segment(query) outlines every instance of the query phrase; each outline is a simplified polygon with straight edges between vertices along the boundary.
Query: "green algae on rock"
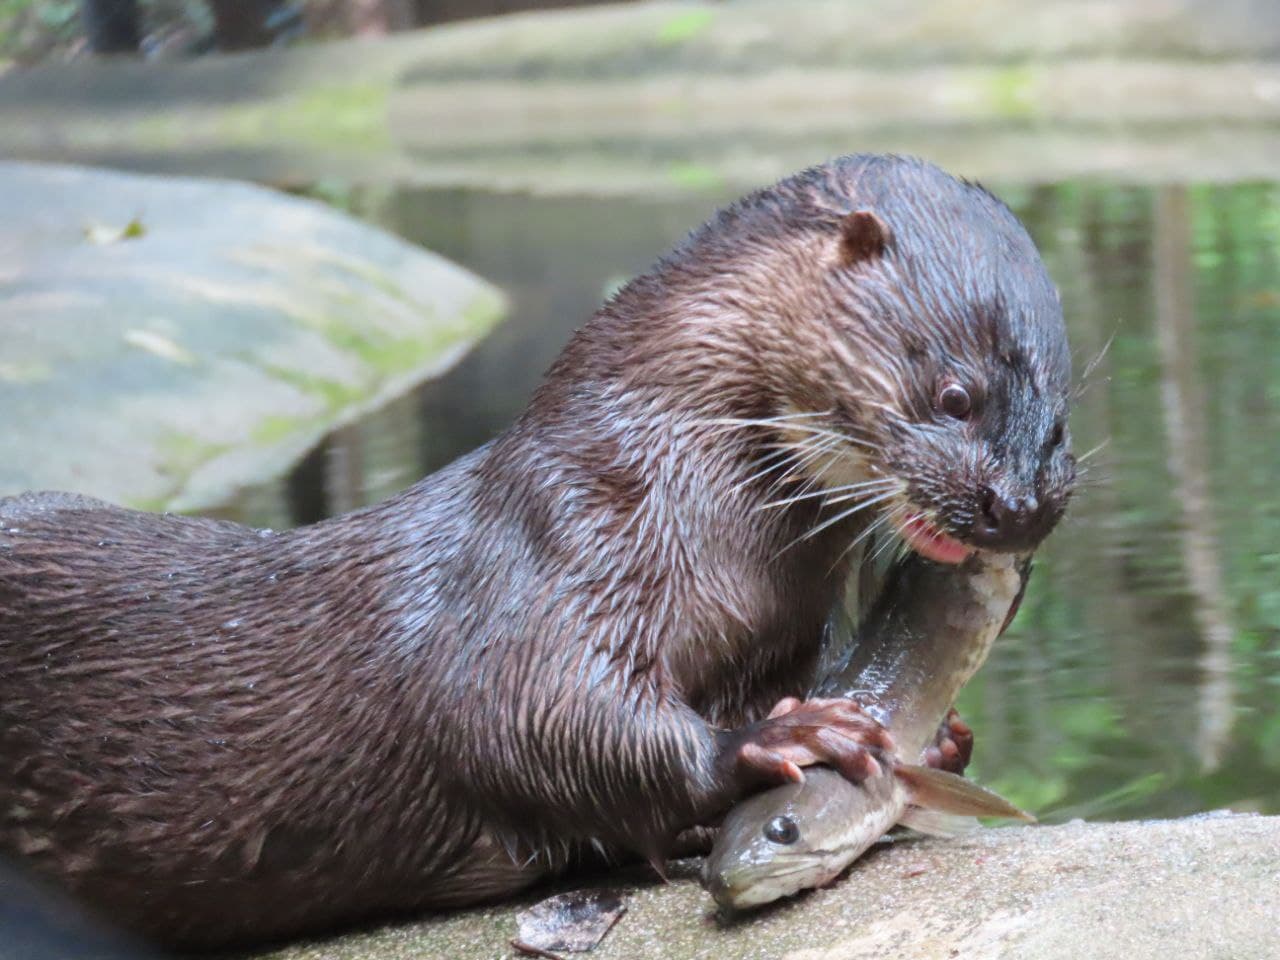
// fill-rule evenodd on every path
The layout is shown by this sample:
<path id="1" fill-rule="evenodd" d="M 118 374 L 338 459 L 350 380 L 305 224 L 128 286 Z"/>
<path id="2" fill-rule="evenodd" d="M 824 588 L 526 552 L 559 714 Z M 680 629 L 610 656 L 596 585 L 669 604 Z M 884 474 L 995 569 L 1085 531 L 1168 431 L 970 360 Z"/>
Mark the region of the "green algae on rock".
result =
<path id="1" fill-rule="evenodd" d="M 34 67 L 0 76 L 0 151 L 12 158 L 98 163 L 145 170 L 180 170 L 274 182 L 307 183 L 331 177 L 349 182 L 512 189 L 546 194 L 673 195 L 754 187 L 825 157 L 857 151 L 921 154 L 966 177 L 1040 183 L 1086 175 L 1131 182 L 1234 181 L 1271 177 L 1280 138 L 1280 64 L 1273 55 L 1280 19 L 1276 4 L 1190 0 L 1117 3 L 1041 0 L 1031 9 L 1019 0 L 808 2 L 653 0 L 499 16 L 402 33 L 375 41 L 362 38 L 171 63 L 79 62 Z"/>
<path id="2" fill-rule="evenodd" d="M 38 487 L 70 490 L 149 509 L 194 509 L 222 502 L 237 488 L 284 470 L 326 432 L 447 368 L 495 323 L 505 310 L 501 293 L 459 266 L 314 202 L 239 183 L 128 175 L 82 168 L 0 164 L 0 337 L 0 404 L 6 423 L 0 433 L 0 496 Z"/>

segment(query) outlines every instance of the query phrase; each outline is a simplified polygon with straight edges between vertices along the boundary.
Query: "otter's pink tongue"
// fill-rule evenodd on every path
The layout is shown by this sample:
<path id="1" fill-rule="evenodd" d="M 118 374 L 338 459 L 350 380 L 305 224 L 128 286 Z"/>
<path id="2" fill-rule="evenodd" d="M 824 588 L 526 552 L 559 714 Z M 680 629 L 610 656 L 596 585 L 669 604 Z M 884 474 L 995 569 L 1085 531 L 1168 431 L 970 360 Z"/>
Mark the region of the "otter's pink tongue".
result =
<path id="1" fill-rule="evenodd" d="M 956 539 L 948 535 L 922 515 L 916 514 L 909 518 L 903 526 L 902 531 L 904 537 L 912 549 L 929 559 L 939 563 L 958 564 L 969 556 L 971 549 Z"/>

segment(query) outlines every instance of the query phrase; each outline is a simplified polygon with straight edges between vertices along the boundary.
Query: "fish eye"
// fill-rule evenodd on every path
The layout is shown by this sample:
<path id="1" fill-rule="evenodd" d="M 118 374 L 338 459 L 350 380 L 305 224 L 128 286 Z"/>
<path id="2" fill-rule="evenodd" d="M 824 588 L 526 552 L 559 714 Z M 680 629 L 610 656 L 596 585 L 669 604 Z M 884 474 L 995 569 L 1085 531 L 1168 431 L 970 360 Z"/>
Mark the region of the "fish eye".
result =
<path id="1" fill-rule="evenodd" d="M 939 391 L 935 405 L 936 409 L 950 417 L 959 420 L 967 420 L 972 409 L 972 402 L 969 391 L 959 384 L 954 382 L 947 382 Z"/>
<path id="2" fill-rule="evenodd" d="M 799 837 L 799 827 L 793 818 L 784 815 L 772 818 L 765 826 L 763 832 L 766 839 L 774 843 L 787 845 L 795 843 Z"/>

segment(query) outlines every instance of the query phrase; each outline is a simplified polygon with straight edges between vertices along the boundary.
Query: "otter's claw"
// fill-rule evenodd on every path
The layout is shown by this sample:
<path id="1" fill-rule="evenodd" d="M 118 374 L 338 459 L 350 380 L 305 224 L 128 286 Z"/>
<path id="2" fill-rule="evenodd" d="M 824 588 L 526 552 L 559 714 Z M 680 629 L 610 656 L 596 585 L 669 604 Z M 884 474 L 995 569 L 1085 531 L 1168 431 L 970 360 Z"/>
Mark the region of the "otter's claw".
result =
<path id="1" fill-rule="evenodd" d="M 732 767 L 735 779 L 747 790 L 760 785 L 803 780 L 802 767 L 820 764 L 830 765 L 852 782 L 860 782 L 882 769 L 877 754 L 892 754 L 893 742 L 888 732 L 854 701 L 845 699 L 817 699 L 805 701 L 787 698 L 777 704 L 767 718 L 729 734 L 724 756 Z"/>
<path id="2" fill-rule="evenodd" d="M 972 730 L 960 717 L 953 707 L 939 726 L 934 744 L 925 750 L 923 758 L 926 765 L 957 774 L 963 774 L 972 757 L 974 739 Z"/>

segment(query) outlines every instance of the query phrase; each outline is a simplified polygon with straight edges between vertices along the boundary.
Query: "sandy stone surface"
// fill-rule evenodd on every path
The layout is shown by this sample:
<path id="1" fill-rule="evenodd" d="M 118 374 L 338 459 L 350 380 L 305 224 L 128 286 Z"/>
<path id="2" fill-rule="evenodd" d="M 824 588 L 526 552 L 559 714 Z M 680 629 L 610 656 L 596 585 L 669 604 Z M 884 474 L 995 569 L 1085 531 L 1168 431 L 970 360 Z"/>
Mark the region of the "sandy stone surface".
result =
<path id="1" fill-rule="evenodd" d="M 1125 960 L 1261 960 L 1280 957 L 1280 817 L 1214 814 L 1180 820 L 992 829 L 954 840 L 914 839 L 877 847 L 836 884 L 729 924 L 717 918 L 688 866 L 667 886 L 644 882 L 626 884 L 630 908 L 597 949 L 578 956 L 601 960 L 769 958 L 779 960 Z M 501 958 L 517 956 L 508 943 L 526 901 L 290 947 L 269 955 L 269 960 L 399 960 Z"/>

